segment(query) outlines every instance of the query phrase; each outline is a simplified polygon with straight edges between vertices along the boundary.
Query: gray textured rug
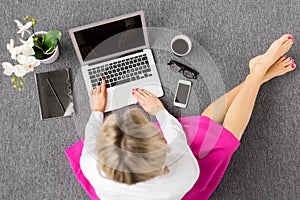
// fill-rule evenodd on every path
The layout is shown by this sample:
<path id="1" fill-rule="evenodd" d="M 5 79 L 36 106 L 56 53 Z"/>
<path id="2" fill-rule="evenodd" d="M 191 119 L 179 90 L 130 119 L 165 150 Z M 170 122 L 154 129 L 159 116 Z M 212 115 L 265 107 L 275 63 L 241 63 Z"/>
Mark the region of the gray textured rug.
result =
<path id="1" fill-rule="evenodd" d="M 9 55 L 6 49 L 6 44 L 10 38 L 16 39 L 14 19 L 20 19 L 27 15 L 32 15 L 38 19 L 38 30 L 60 29 L 64 33 L 60 48 L 61 52 L 58 61 L 50 65 L 42 65 L 34 72 L 40 72 L 71 67 L 73 82 L 75 76 L 78 72 L 79 66 L 67 32 L 69 28 L 136 11 L 141 9 L 145 11 L 147 25 L 153 27 L 164 27 L 184 33 L 202 45 L 209 53 L 216 64 L 216 69 L 221 75 L 227 91 L 243 80 L 248 72 L 247 64 L 249 59 L 258 54 L 262 53 L 273 40 L 283 34 L 289 32 L 295 36 L 296 44 L 289 54 L 298 62 L 300 49 L 299 40 L 300 2 L 295 0 L 283 1 L 219 1 L 187 0 L 183 1 L 159 0 L 136 1 L 132 0 L 85 0 L 26 1 L 22 0 L 9 1 L 0 0 L 1 18 L 0 62 L 9 61 Z M 33 73 L 27 76 L 25 80 L 26 87 L 22 93 L 14 90 L 9 82 L 10 78 L 0 73 L 0 107 L 1 121 L 0 125 L 1 135 L 0 156 L 1 160 L 0 167 L 1 176 L 0 183 L 0 199 L 88 199 L 87 195 L 77 182 L 69 165 L 63 151 L 80 137 L 77 132 L 72 118 L 64 118 L 39 121 L 38 97 Z M 300 122 L 300 87 L 299 72 L 297 68 L 294 72 L 278 78 L 262 86 L 253 115 L 240 147 L 233 157 L 226 173 L 211 199 L 300 199 L 300 187 L 299 180 L 300 158 L 299 154 L 300 138 L 299 134 Z M 205 84 L 196 86 L 199 99 L 199 107 L 192 112 L 203 110 L 211 101 L 211 97 Z M 176 110 L 171 109 L 171 103 L 166 97 L 165 102 L 171 113 L 176 114 Z"/>

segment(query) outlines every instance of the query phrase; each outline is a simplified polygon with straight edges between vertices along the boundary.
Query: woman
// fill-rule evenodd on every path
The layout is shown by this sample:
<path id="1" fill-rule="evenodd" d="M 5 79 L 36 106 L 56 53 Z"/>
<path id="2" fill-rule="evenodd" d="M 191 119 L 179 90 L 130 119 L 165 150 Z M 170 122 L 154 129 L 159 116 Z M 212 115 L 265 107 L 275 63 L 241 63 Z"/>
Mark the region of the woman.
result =
<path id="1" fill-rule="evenodd" d="M 166 111 L 161 101 L 148 91 L 141 89 L 135 89 L 132 93 L 141 107 L 150 114 L 156 116 L 162 131 L 147 120 L 141 111 L 137 109 L 131 109 L 123 115 L 110 114 L 103 123 L 103 115 L 106 105 L 107 94 L 104 79 L 101 86 L 92 91 L 90 98 L 92 113 L 86 127 L 85 139 L 80 164 L 84 174 L 94 188 L 96 193 L 101 200 L 128 199 L 132 200 L 137 199 L 198 199 L 208 199 L 219 183 L 227 167 L 232 155 L 237 148 L 251 116 L 255 101 L 261 85 L 273 78 L 294 70 L 296 66 L 293 59 L 285 56 L 295 40 L 289 33 L 274 41 L 265 53 L 252 59 L 249 63 L 250 73 L 242 83 L 218 99 L 206 108 L 199 118 L 199 125 L 197 134 L 189 147 L 186 135 L 180 123 Z"/>

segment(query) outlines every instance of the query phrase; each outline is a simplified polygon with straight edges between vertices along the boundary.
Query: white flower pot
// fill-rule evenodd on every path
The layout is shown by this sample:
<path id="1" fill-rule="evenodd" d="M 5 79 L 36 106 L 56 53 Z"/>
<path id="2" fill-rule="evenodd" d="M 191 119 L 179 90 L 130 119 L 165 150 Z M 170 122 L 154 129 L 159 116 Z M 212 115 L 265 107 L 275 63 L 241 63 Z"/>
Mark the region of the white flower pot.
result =
<path id="1" fill-rule="evenodd" d="M 59 50 L 58 46 L 57 46 L 53 54 L 49 57 L 45 59 L 36 59 L 39 61 L 44 64 L 48 64 L 52 63 L 58 58 L 59 54 Z M 38 31 L 40 32 L 36 32 L 35 35 L 38 36 L 48 33 L 44 31 Z"/>
<path id="2" fill-rule="evenodd" d="M 36 59 L 38 60 L 42 63 L 44 64 L 48 64 L 52 63 L 58 58 L 59 54 L 59 50 L 58 46 L 57 46 L 53 54 L 49 57 L 45 59 Z"/>

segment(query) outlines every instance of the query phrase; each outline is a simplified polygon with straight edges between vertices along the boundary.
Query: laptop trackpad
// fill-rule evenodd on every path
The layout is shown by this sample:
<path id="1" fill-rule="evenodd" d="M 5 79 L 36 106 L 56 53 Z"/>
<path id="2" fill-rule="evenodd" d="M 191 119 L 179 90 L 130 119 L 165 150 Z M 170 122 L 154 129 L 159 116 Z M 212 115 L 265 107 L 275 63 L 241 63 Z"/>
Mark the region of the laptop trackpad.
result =
<path id="1" fill-rule="evenodd" d="M 121 87 L 119 88 L 117 87 L 112 90 L 109 90 L 108 99 L 107 104 L 108 102 L 107 108 L 108 106 L 108 110 L 112 110 L 126 106 L 131 104 L 136 103 L 136 101 L 134 97 L 133 99 L 132 92 L 132 88 L 128 87 Z"/>
<path id="2" fill-rule="evenodd" d="M 117 87 L 112 90 L 109 90 L 108 101 L 108 110 L 111 110 L 123 107 L 127 105 L 134 104 L 137 102 L 135 98 L 133 97 L 132 92 L 133 87 Z M 138 86 L 138 88 L 143 89 L 145 89 L 157 96 L 162 96 L 163 92 L 162 94 L 161 86 L 159 84 L 153 83 L 145 83 L 147 84 L 142 84 Z"/>

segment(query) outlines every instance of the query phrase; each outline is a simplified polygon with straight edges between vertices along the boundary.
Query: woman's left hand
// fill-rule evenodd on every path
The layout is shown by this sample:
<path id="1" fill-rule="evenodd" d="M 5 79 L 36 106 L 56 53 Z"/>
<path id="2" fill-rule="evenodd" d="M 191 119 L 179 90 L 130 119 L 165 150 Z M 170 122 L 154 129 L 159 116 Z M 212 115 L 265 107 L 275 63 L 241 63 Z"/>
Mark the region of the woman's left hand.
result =
<path id="1" fill-rule="evenodd" d="M 90 96 L 90 104 L 92 112 L 98 111 L 103 113 L 104 112 L 106 108 L 107 98 L 107 92 L 106 83 L 105 79 L 102 79 L 102 84 L 95 89 L 91 91 Z"/>
<path id="2" fill-rule="evenodd" d="M 146 90 L 136 88 L 138 89 L 133 90 L 132 94 L 136 99 L 138 104 L 147 112 L 152 115 L 156 116 L 157 113 L 161 110 L 165 109 L 162 102 L 153 94 Z"/>

